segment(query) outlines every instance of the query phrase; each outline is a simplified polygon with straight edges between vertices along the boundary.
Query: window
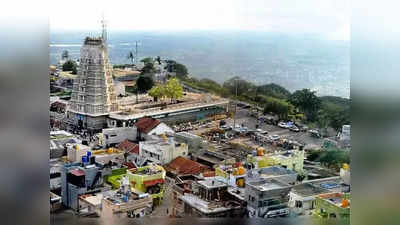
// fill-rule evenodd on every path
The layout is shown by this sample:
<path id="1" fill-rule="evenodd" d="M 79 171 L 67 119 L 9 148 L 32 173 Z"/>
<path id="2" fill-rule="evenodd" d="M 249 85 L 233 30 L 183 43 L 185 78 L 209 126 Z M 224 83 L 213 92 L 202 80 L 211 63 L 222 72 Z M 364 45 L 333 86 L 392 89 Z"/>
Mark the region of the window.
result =
<path id="1" fill-rule="evenodd" d="M 303 205 L 301 201 L 296 200 L 295 203 L 295 207 L 300 208 L 302 208 Z"/>

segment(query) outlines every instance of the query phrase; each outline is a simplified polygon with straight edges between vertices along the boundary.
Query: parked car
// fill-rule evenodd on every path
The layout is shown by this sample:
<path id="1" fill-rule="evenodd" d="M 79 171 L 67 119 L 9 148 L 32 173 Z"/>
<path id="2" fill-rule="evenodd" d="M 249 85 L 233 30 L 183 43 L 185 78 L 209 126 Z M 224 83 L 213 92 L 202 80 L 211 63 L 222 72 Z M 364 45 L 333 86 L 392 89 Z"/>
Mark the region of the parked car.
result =
<path id="1" fill-rule="evenodd" d="M 321 136 L 318 130 L 313 129 L 308 131 L 312 137 L 320 138 Z"/>
<path id="2" fill-rule="evenodd" d="M 293 127 L 292 125 L 289 129 L 294 132 L 299 132 L 300 130 L 298 127 L 293 125 Z"/>
<path id="3" fill-rule="evenodd" d="M 287 129 L 291 127 L 293 125 L 290 125 L 284 122 L 279 122 L 278 125 L 279 127 Z"/>
<path id="4" fill-rule="evenodd" d="M 270 139 L 273 141 L 281 139 L 280 138 L 280 136 L 278 135 L 274 135 L 270 136 Z"/>

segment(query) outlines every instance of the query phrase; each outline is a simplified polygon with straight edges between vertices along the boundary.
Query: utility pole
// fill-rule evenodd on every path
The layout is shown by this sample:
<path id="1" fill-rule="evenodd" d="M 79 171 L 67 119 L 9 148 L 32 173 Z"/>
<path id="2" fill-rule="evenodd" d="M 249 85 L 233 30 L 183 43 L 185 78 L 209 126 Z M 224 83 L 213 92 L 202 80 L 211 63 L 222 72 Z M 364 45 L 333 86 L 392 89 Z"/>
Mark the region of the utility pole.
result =
<path id="1" fill-rule="evenodd" d="M 138 43 L 139 42 L 135 41 L 135 62 L 137 68 L 138 66 Z"/>
<path id="2" fill-rule="evenodd" d="M 135 60 L 136 68 L 138 68 L 138 43 L 139 42 L 135 41 Z M 136 90 L 137 88 L 136 93 L 136 104 L 138 104 L 138 90 L 137 79 L 136 81 Z"/>
<path id="3" fill-rule="evenodd" d="M 238 90 L 237 83 L 237 79 L 235 79 L 235 86 L 236 92 L 235 90 L 236 94 L 235 105 L 234 122 L 233 129 L 235 129 L 236 125 L 236 120 L 237 106 L 237 100 Z"/>

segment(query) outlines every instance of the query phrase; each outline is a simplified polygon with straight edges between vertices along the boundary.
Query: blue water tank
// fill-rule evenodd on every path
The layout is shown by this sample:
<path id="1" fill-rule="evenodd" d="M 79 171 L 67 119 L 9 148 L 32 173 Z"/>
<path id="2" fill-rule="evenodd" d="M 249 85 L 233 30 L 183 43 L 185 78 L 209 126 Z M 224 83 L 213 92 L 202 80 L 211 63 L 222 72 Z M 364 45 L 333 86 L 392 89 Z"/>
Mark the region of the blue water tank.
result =
<path id="1" fill-rule="evenodd" d="M 82 156 L 82 163 L 85 163 L 83 164 L 88 163 L 88 157 L 86 156 Z"/>
<path id="2" fill-rule="evenodd" d="M 127 195 L 123 195 L 122 199 L 124 203 L 125 202 L 128 202 L 128 196 Z"/>
<path id="3" fill-rule="evenodd" d="M 253 156 L 257 156 L 257 150 L 253 150 Z"/>
<path id="4" fill-rule="evenodd" d="M 91 151 L 88 151 L 87 154 L 87 158 L 90 158 L 91 154 L 92 154 Z"/>

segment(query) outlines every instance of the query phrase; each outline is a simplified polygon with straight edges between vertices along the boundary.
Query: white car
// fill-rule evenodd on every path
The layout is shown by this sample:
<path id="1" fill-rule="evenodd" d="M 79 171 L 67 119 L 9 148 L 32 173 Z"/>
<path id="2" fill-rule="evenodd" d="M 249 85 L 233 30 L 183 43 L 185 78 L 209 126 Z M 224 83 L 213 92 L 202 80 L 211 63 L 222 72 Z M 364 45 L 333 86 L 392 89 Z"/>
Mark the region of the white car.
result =
<path id="1" fill-rule="evenodd" d="M 270 139 L 273 141 L 281 139 L 280 138 L 280 136 L 278 135 L 274 135 L 270 136 Z"/>
<path id="2" fill-rule="evenodd" d="M 279 122 L 278 125 L 279 127 L 287 129 L 288 128 L 290 127 L 285 123 L 283 122 Z"/>

